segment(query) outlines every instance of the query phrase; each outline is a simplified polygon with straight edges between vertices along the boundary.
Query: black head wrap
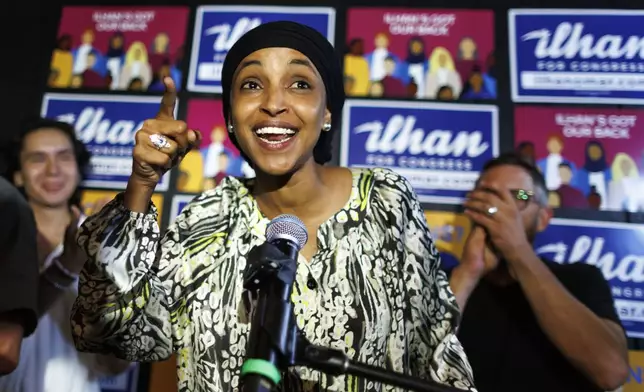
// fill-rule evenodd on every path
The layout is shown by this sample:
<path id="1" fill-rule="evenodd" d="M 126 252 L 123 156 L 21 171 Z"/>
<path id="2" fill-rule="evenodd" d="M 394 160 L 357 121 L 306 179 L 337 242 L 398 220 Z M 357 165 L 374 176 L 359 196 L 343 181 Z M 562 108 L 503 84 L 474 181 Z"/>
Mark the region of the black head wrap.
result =
<path id="1" fill-rule="evenodd" d="M 289 21 L 278 21 L 262 24 L 248 32 L 238 40 L 228 52 L 224 61 L 222 73 L 222 96 L 224 116 L 226 124 L 230 124 L 231 106 L 231 87 L 234 73 L 243 59 L 255 51 L 266 48 L 279 47 L 290 48 L 298 51 L 305 55 L 313 64 L 321 76 L 326 90 L 327 106 L 332 115 L 332 127 L 330 131 L 322 133 L 314 149 L 314 158 L 317 163 L 323 164 L 331 160 L 333 132 L 340 126 L 345 98 L 342 68 L 340 60 L 333 47 L 327 39 L 315 29 L 305 25 Z M 231 134 L 231 140 L 249 163 L 250 161 L 241 149 L 235 137 Z"/>

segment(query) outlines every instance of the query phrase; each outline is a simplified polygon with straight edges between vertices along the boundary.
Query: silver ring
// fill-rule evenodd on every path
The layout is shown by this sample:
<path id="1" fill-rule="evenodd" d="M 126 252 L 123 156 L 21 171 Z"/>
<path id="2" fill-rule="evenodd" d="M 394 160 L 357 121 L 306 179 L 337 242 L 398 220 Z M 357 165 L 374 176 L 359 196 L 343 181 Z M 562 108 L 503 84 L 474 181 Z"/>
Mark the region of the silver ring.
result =
<path id="1" fill-rule="evenodd" d="M 487 211 L 488 215 L 492 216 L 493 215 L 498 212 L 498 208 L 494 206 L 490 207 L 489 207 Z"/>
<path id="2" fill-rule="evenodd" d="M 171 145 L 165 136 L 163 136 L 159 134 L 153 134 L 149 136 L 149 138 L 152 144 L 159 150 L 171 147 Z"/>

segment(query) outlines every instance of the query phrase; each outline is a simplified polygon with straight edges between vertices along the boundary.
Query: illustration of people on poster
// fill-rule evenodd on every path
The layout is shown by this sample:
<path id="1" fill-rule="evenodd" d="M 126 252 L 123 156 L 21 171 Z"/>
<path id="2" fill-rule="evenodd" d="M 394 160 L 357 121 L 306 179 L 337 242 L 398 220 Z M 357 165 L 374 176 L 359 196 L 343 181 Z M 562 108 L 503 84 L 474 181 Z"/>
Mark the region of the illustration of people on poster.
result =
<path id="1" fill-rule="evenodd" d="M 178 192 L 196 193 L 213 188 L 226 176 L 243 177 L 250 178 L 255 176 L 254 170 L 250 166 L 241 156 L 239 152 L 230 139 L 223 115 L 221 99 L 193 99 L 188 102 L 186 121 L 188 126 L 201 132 L 202 138 L 199 150 L 190 151 L 178 166 L 177 187 Z"/>
<path id="2" fill-rule="evenodd" d="M 348 96 L 395 98 L 435 99 L 447 101 L 460 99 L 471 100 L 496 99 L 496 70 L 494 50 L 494 16 L 492 10 L 411 9 L 389 8 L 350 8 L 347 17 L 347 52 L 344 57 L 345 81 L 345 90 Z"/>
<path id="3" fill-rule="evenodd" d="M 552 207 L 629 211 L 633 212 L 644 211 L 644 134 L 644 110 L 603 109 L 564 107 L 530 107 L 517 107 L 515 111 L 515 139 L 517 149 L 537 164 L 544 175 L 550 193 L 549 200 Z"/>
<path id="4" fill-rule="evenodd" d="M 85 6 L 83 7 L 64 7 L 59 26 L 57 43 L 51 58 L 48 86 L 54 88 L 116 90 L 162 92 L 164 88 L 162 80 L 167 76 L 171 76 L 179 89 L 182 78 L 181 65 L 184 55 L 184 48 L 189 12 L 189 7 L 103 7 Z"/>

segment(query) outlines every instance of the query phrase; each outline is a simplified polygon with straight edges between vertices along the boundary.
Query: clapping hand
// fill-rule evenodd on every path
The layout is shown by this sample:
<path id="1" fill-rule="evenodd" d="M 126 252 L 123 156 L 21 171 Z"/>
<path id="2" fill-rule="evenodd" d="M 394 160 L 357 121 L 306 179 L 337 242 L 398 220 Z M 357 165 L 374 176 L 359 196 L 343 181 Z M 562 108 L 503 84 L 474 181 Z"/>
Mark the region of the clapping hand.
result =
<path id="1" fill-rule="evenodd" d="M 87 257 L 83 249 L 77 244 L 76 239 L 79 223 L 82 215 L 80 210 L 75 206 L 71 206 L 72 218 L 65 231 L 63 246 L 64 246 L 63 254 L 60 256 L 59 261 L 65 269 L 74 274 L 79 274 L 87 259 Z"/>
<path id="2" fill-rule="evenodd" d="M 499 258 L 492 249 L 490 245 L 484 228 L 478 225 L 474 225 L 465 243 L 462 257 L 459 266 L 463 270 L 470 276 L 478 279 L 487 273 L 493 270 L 498 266 Z"/>
<path id="3" fill-rule="evenodd" d="M 510 262 L 517 259 L 526 246 L 531 247 L 526 234 L 522 216 L 511 191 L 502 185 L 481 183 L 478 187 L 469 194 L 465 203 L 465 212 L 476 224 L 484 229 L 495 250 L 505 259 Z"/>

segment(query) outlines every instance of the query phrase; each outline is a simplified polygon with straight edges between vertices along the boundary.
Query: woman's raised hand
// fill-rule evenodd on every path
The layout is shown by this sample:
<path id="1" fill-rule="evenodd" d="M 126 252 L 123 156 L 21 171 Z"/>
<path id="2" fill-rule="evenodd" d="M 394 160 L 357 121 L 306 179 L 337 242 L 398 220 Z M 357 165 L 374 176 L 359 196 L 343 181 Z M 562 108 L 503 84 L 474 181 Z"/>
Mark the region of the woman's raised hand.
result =
<path id="1" fill-rule="evenodd" d="M 133 162 L 132 171 L 125 194 L 124 202 L 126 207 L 132 211 L 139 212 L 147 212 L 152 194 L 164 174 L 181 161 L 188 151 L 198 146 L 201 140 L 200 132 L 188 128 L 186 123 L 175 118 L 174 114 L 177 98 L 177 93 L 175 83 L 169 76 L 163 79 L 165 90 L 158 113 L 154 119 L 149 119 L 145 121 L 142 128 L 136 133 L 133 154 Z"/>
<path id="2" fill-rule="evenodd" d="M 135 137 L 136 142 L 133 153 L 133 168 L 131 177 L 135 177 L 137 183 L 154 189 L 163 175 L 180 161 L 188 151 L 198 145 L 201 138 L 199 132 L 189 129 L 184 121 L 175 119 L 174 114 L 177 97 L 176 86 L 170 76 L 163 79 L 166 88 L 162 98 L 159 112 L 154 119 L 149 119 L 144 122 L 143 126 L 137 133 Z"/>

